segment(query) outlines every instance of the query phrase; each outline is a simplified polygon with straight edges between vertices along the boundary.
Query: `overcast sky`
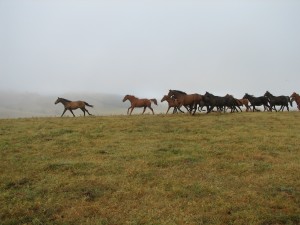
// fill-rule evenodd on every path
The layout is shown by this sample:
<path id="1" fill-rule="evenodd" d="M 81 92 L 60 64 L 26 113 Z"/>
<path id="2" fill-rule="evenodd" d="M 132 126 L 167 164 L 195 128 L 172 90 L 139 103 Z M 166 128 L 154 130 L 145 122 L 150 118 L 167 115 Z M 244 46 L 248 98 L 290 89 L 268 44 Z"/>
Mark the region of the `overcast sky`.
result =
<path id="1" fill-rule="evenodd" d="M 293 91 L 300 92 L 300 0 L 135 0 L 0 0 L 0 90 L 7 90 L 45 94 L 61 94 L 69 92 L 90 92 L 120 94 L 133 94 L 139 97 L 159 97 L 167 93 L 169 89 L 178 89 L 191 93 L 204 93 L 208 91 L 218 95 L 232 94 L 240 98 L 245 92 L 261 96 L 267 90 L 276 95 L 290 95 Z"/>

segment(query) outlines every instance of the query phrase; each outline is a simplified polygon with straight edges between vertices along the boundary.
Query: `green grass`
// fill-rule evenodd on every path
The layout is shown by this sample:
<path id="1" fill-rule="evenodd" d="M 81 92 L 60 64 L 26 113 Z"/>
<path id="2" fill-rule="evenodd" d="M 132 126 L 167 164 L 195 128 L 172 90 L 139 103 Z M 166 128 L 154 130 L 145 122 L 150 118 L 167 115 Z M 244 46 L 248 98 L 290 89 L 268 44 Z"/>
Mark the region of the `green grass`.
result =
<path id="1" fill-rule="evenodd" d="M 195 116 L 183 115 L 153 115 L 113 116 L 101 117 L 6 119 L 0 120 L 0 224 L 264 224 L 300 224 L 300 131 L 300 112 L 266 113 L 200 114 Z"/>

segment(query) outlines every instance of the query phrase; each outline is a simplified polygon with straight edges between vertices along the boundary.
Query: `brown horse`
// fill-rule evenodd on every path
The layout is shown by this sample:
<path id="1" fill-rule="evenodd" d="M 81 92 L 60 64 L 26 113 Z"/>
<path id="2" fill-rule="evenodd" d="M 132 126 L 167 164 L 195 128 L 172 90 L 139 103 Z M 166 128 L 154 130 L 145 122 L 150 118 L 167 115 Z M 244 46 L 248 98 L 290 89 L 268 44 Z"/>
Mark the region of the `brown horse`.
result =
<path id="1" fill-rule="evenodd" d="M 86 112 L 90 115 L 91 115 L 85 107 L 86 106 L 92 107 L 94 106 L 87 103 L 88 102 L 80 101 L 72 101 L 62 98 L 58 97 L 58 98 L 55 103 L 55 104 L 62 103 L 64 106 L 64 110 L 61 116 L 61 118 L 68 109 L 73 115 L 75 118 L 75 116 L 72 110 L 75 110 L 79 108 L 83 111 L 85 117 L 85 112 Z"/>
<path id="2" fill-rule="evenodd" d="M 131 105 L 128 109 L 127 113 L 128 115 L 130 108 L 131 110 L 129 115 L 131 115 L 132 112 L 135 107 L 142 107 L 144 108 L 142 113 L 143 115 L 147 107 L 151 110 L 154 115 L 154 112 L 151 106 L 151 102 L 153 102 L 156 106 L 157 104 L 157 100 L 155 99 L 141 99 L 134 97 L 136 96 L 131 95 L 127 95 L 123 98 L 123 102 L 126 102 L 124 101 L 129 100 L 131 104 Z"/>
<path id="3" fill-rule="evenodd" d="M 242 99 L 237 99 L 237 104 L 239 104 L 239 106 L 245 106 L 246 107 L 246 111 L 248 112 L 250 108 L 251 109 L 249 105 L 249 100 L 244 98 Z"/>
<path id="4" fill-rule="evenodd" d="M 164 95 L 164 96 L 161 100 L 161 102 L 166 101 L 168 102 L 168 109 L 166 113 L 167 114 L 170 109 L 171 108 L 173 107 L 174 108 L 173 113 L 173 114 L 177 112 L 177 110 L 178 110 L 183 113 L 185 113 L 181 110 L 180 109 L 179 107 L 178 109 L 179 104 L 177 99 L 170 97 L 166 95 Z"/>
<path id="5" fill-rule="evenodd" d="M 179 104 L 178 108 L 181 108 L 179 107 L 183 106 L 188 110 L 191 115 L 191 113 L 194 115 L 196 111 L 197 107 L 197 105 L 201 105 L 203 102 L 203 98 L 201 95 L 197 94 L 187 94 L 184 92 L 176 90 L 169 90 L 168 97 L 172 97 L 176 98 Z M 192 112 L 193 110 L 193 114 Z"/>
<path id="6" fill-rule="evenodd" d="M 300 95 L 295 92 L 294 91 L 290 97 L 292 98 L 292 101 L 295 101 L 297 105 L 298 110 L 300 110 Z"/>

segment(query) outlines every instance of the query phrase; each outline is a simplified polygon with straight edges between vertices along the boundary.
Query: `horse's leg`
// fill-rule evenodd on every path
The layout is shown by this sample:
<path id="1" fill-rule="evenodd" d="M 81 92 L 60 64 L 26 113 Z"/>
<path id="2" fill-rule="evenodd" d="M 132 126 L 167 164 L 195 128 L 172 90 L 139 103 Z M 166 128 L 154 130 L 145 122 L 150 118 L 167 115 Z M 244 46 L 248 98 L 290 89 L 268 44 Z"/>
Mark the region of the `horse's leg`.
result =
<path id="1" fill-rule="evenodd" d="M 151 106 L 148 106 L 148 107 L 152 112 L 154 116 L 154 112 Z M 145 106 L 145 108 L 146 108 L 146 107 Z M 145 112 L 145 109 L 144 110 Z"/>
<path id="2" fill-rule="evenodd" d="M 65 108 L 61 116 L 62 117 L 66 111 L 68 109 Z"/>
<path id="3" fill-rule="evenodd" d="M 70 108 L 69 110 L 73 115 L 74 118 L 75 116 L 72 110 Z"/>
<path id="4" fill-rule="evenodd" d="M 177 107 L 175 106 L 173 106 L 174 110 L 173 108 L 173 114 L 177 113 Z"/>
<path id="5" fill-rule="evenodd" d="M 85 108 L 84 109 L 89 115 L 93 115 L 91 114 L 90 114 L 88 110 Z"/>
<path id="6" fill-rule="evenodd" d="M 248 104 L 244 106 L 246 106 L 246 112 L 250 111 L 249 110 L 249 107 L 251 111 L 251 109 Z"/>
<path id="7" fill-rule="evenodd" d="M 196 103 L 193 105 L 194 109 L 192 116 L 193 114 L 194 116 L 197 109 L 198 104 Z"/>
<path id="8" fill-rule="evenodd" d="M 85 117 L 85 112 L 84 108 L 81 108 L 82 112 L 83 111 Z"/>
<path id="9" fill-rule="evenodd" d="M 179 108 L 181 107 L 176 106 L 178 107 L 176 107 L 179 112 L 184 113 L 186 113 Z"/>
<path id="10" fill-rule="evenodd" d="M 166 114 L 168 114 L 168 112 L 171 107 L 172 106 L 169 106 L 167 111 Z M 174 115 L 174 112 L 175 108 L 174 108 L 173 113 Z"/>
<path id="11" fill-rule="evenodd" d="M 129 115 L 131 115 L 134 108 L 135 107 L 131 107 L 130 106 L 131 110 Z"/>
<path id="12" fill-rule="evenodd" d="M 146 110 L 147 106 L 144 106 L 142 114 L 144 114 L 145 110 Z"/>
<path id="13" fill-rule="evenodd" d="M 127 116 L 129 114 L 129 110 L 133 107 L 130 106 L 127 111 Z"/>
<path id="14" fill-rule="evenodd" d="M 242 110 L 239 105 L 235 106 L 234 106 L 237 112 L 238 112 L 237 108 L 236 108 L 237 106 L 240 111 L 241 113 L 242 111 Z"/>

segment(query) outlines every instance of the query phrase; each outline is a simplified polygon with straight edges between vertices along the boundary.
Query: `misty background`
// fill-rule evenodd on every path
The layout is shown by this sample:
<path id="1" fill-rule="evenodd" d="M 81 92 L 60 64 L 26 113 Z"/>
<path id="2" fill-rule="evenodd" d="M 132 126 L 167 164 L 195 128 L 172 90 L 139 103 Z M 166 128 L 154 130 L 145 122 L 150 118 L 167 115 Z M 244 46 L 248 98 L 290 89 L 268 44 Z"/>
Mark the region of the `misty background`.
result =
<path id="1" fill-rule="evenodd" d="M 168 0 L 85 0 L 0 0 L 0 117 L 60 116 L 63 109 L 62 105 L 53 105 L 57 97 L 63 97 L 72 100 L 83 100 L 96 106 L 91 112 L 98 115 L 125 114 L 130 102 L 122 103 L 123 96 L 129 93 L 141 98 L 155 98 L 159 100 L 171 89 L 178 89 L 186 92 L 203 94 L 207 91 L 222 96 L 228 93 L 240 98 L 246 93 L 258 96 L 263 95 L 267 90 L 276 95 L 290 95 L 295 91 L 299 93 L 300 79 L 299 73 L 300 69 L 300 1 L 296 0 Z M 156 111 L 168 109 L 165 103 L 157 107 Z M 76 116 L 83 113 L 75 110 Z M 140 114 L 140 109 L 133 111 Z"/>

